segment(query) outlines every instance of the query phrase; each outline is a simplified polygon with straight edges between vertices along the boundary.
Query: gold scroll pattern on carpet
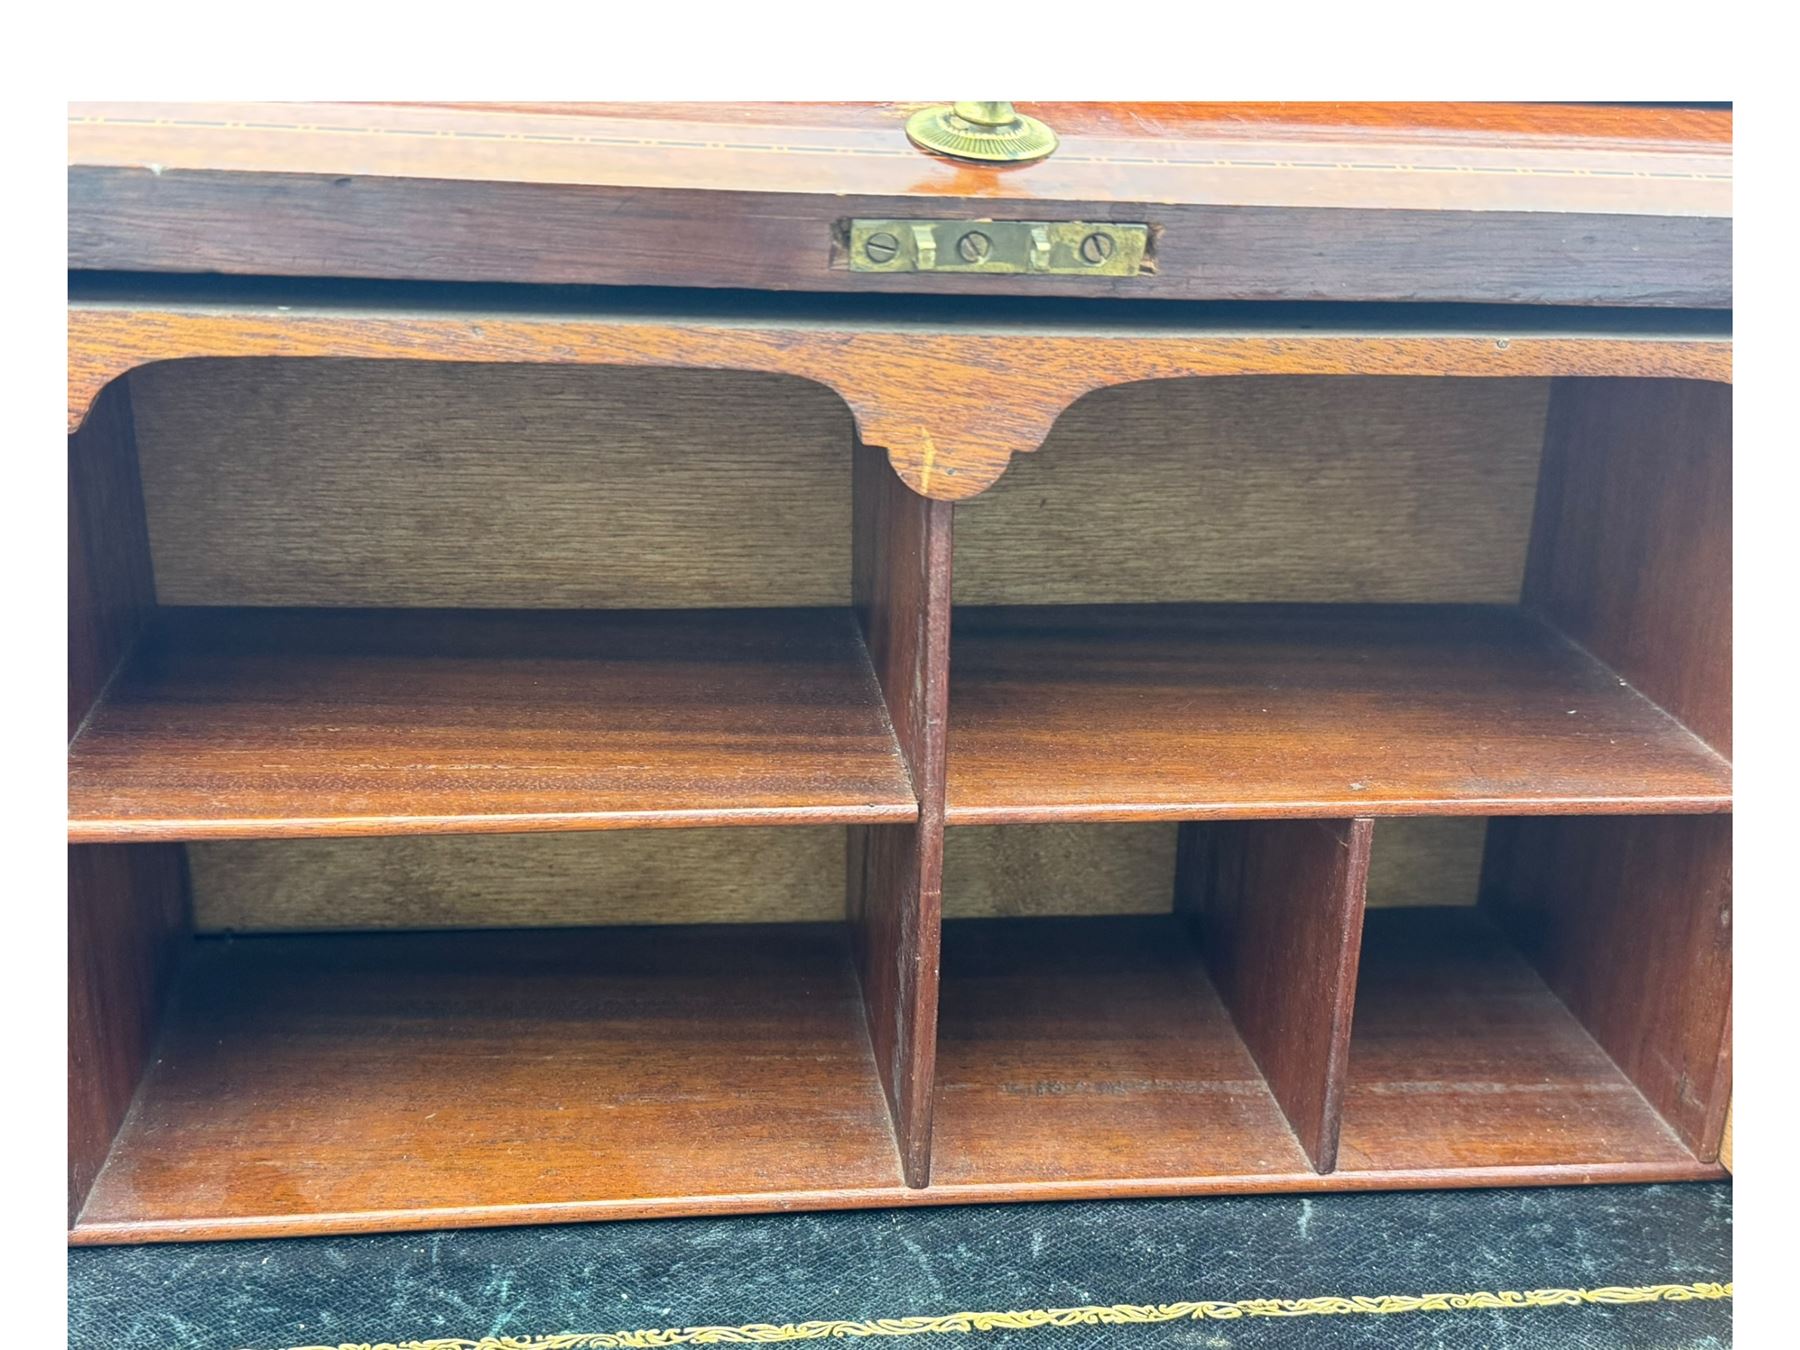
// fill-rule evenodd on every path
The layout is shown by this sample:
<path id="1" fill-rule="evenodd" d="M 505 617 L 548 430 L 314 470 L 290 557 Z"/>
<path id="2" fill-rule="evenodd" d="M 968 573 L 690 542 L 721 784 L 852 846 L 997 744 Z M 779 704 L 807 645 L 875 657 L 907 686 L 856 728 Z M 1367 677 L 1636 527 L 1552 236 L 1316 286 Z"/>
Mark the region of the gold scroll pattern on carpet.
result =
<path id="1" fill-rule="evenodd" d="M 963 1312 L 866 1320 L 824 1320 L 782 1324 L 756 1324 L 514 1337 L 345 1343 L 334 1346 L 294 1347 L 298 1350 L 644 1350 L 681 1345 L 760 1344 L 844 1338 L 893 1337 L 1105 1325 L 1154 1325 L 1179 1322 L 1365 1314 L 1380 1315 L 1408 1313 L 1673 1303 L 1733 1298 L 1733 1283 L 1695 1283 L 1619 1287 L 1435 1294 L 1180 1302 L 1152 1305 L 1098 1305 L 1021 1311 Z"/>

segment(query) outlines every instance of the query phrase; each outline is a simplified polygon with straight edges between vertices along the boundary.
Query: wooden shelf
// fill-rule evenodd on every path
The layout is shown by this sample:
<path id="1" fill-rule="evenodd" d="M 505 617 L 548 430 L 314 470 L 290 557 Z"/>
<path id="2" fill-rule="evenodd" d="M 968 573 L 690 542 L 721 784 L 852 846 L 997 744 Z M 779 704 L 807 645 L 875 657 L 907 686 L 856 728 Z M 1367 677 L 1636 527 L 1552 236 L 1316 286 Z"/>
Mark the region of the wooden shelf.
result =
<path id="1" fill-rule="evenodd" d="M 905 1186 L 857 989 L 847 928 L 826 924 L 195 939 L 148 1072 L 70 1236 L 81 1244 L 432 1228 L 658 1215 L 1068 1197 L 1710 1177 L 1721 1169 L 1696 1161 L 1541 982 L 1481 917 L 1451 910 L 1372 914 L 1338 1172 L 1314 1173 L 1208 980 L 1186 927 L 1176 917 L 959 921 L 946 926 L 931 1186 Z"/>
<path id="2" fill-rule="evenodd" d="M 951 824 L 1220 817 L 1705 812 L 1731 807 L 1731 765 L 1675 720 L 1570 641 L 1522 611 L 1484 606 L 1163 605 L 958 609 L 953 647 L 946 813 Z"/>
<path id="3" fill-rule="evenodd" d="M 1668 1180 L 1717 1175 L 1720 1169 L 1697 1161 L 1503 937 L 1477 912 L 1465 909 L 1380 911 L 1369 914 L 1337 1171 L 1314 1173 L 1210 983 L 1185 924 L 1173 917 L 951 922 L 945 927 L 933 1184 L 943 1196 L 1179 1194 L 1600 1180 Z"/>
<path id="4" fill-rule="evenodd" d="M 848 610 L 589 612 L 170 610 L 88 716 L 70 751 L 70 839 L 85 842 L 333 835 L 500 832 L 655 825 L 906 822 L 917 818 L 917 804 L 855 619 Z"/>
<path id="5" fill-rule="evenodd" d="M 1509 1168 L 1538 1175 L 1555 1168 L 1579 1178 L 1596 1169 L 1700 1167 L 1653 1108 L 1482 912 L 1465 907 L 1369 912 L 1366 923 L 1338 1164 L 1341 1173 Z"/>
<path id="6" fill-rule="evenodd" d="M 831 1204 L 833 1191 L 902 1188 L 898 1160 L 868 1038 L 844 927 L 801 925 L 197 940 L 137 1100 L 72 1231 L 75 1242 L 137 1241 L 444 1226 Z"/>
<path id="7" fill-rule="evenodd" d="M 1160 918 L 972 920 L 947 923 L 943 941 L 933 1179 L 934 1185 L 1071 1184 L 1097 1180 L 1311 1175 L 1305 1155 L 1217 996 L 1180 920 Z"/>

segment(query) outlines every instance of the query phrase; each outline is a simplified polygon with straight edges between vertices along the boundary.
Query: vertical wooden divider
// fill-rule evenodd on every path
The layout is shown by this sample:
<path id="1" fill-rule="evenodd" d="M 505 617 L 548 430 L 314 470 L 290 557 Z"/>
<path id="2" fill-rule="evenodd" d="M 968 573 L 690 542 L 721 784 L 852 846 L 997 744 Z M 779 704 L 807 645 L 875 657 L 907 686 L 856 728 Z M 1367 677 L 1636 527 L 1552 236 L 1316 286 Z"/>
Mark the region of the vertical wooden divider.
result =
<path id="1" fill-rule="evenodd" d="M 68 1217 L 73 1223 L 124 1119 L 155 1038 L 158 1019 L 189 924 L 185 856 L 179 845 L 84 845 L 68 848 Z M 102 393 L 83 429 L 69 438 L 69 734 L 71 739 L 135 641 L 156 604 L 126 383 L 118 380 Z"/>
<path id="2" fill-rule="evenodd" d="M 929 1184 L 932 1098 L 937 1030 L 949 655 L 952 504 L 916 496 L 892 471 L 885 452 L 856 445 L 853 472 L 853 600 L 919 804 L 919 820 L 911 825 L 850 827 L 848 908 L 873 1049 L 893 1120 L 905 1181 L 915 1188 Z"/>
<path id="3" fill-rule="evenodd" d="M 1731 388 L 1697 381 L 1564 378 L 1553 383 L 1523 603 L 1593 653 L 1723 755 L 1731 746 Z M 1699 1159 L 1716 1159 L 1730 1096 L 1731 820 L 1728 816 L 1496 820 L 1490 828 L 1481 894 L 1552 988 Z"/>
<path id="4" fill-rule="evenodd" d="M 156 604 L 127 382 L 122 378 L 103 389 L 82 429 L 69 437 L 68 492 L 69 679 L 68 733 L 70 740 L 129 651 Z"/>
<path id="5" fill-rule="evenodd" d="M 1565 378 L 1552 381 L 1543 458 L 1523 590 L 1523 602 L 1589 651 L 1723 755 L 1731 755 L 1731 506 L 1732 387 L 1700 381 Z"/>
<path id="6" fill-rule="evenodd" d="M 1689 1149 L 1704 1162 L 1717 1158 L 1730 1091 L 1731 891 L 1731 819 L 1730 815 L 1498 819 L 1490 824 L 1481 895 L 1546 981 Z"/>
<path id="7" fill-rule="evenodd" d="M 154 1044 L 160 1016 L 189 926 L 185 853 L 179 844 L 98 845 L 70 846 L 68 854 L 68 1218 L 72 1225 L 125 1117 Z"/>
<path id="8" fill-rule="evenodd" d="M 1241 821 L 1182 824 L 1178 850 L 1175 907 L 1195 918 L 1204 957 L 1217 990 L 1316 1172 L 1331 1172 L 1336 1164 L 1373 828 L 1369 818 L 1347 820 Z"/>

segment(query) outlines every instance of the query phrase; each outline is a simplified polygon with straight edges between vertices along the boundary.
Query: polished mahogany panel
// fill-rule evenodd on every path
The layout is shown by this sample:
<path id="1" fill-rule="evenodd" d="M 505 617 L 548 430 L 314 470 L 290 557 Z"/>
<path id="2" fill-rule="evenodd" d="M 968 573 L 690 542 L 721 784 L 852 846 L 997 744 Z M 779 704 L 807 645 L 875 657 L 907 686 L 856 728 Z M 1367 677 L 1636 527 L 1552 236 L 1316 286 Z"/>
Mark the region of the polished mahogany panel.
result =
<path id="1" fill-rule="evenodd" d="M 938 1184 L 1011 1184 L 1310 1173 L 1311 1165 L 1207 975 L 1199 950 L 1179 918 L 955 920 L 946 925 L 933 1180 Z"/>
<path id="2" fill-rule="evenodd" d="M 922 1187 L 930 1180 L 933 1078 L 937 1031 L 944 815 L 943 796 L 949 644 L 952 505 L 920 497 L 906 489 L 878 450 L 856 447 L 853 477 L 854 546 L 852 587 L 857 613 L 918 800 L 918 820 L 911 825 L 852 827 L 848 853 L 847 904 L 878 1068 L 889 1099 L 907 1182 Z"/>
<path id="3" fill-rule="evenodd" d="M 1570 641 L 1527 615 L 1504 607 L 1449 606 L 1168 605 L 973 609 L 958 612 L 953 666 L 947 812 L 952 824 L 1202 817 L 1714 811 L 1730 808 L 1730 766 L 1683 726 Z"/>
<path id="4" fill-rule="evenodd" d="M 833 924 L 199 940 L 135 1109 L 73 1230 L 77 1241 L 164 1239 L 287 1231 L 297 1226 L 420 1227 L 495 1221 L 498 1206 L 516 1223 L 539 1217 L 601 1217 L 648 1196 L 727 1204 L 761 1193 L 899 1185 L 899 1171 L 843 929 Z"/>
<path id="5" fill-rule="evenodd" d="M 1633 1084 L 1487 917 L 1473 908 L 1371 911 L 1367 917 L 1338 1164 L 1340 1174 L 1407 1168 L 1429 1169 L 1561 1167 L 1575 1180 L 1610 1166 L 1701 1166 Z"/>
<path id="6" fill-rule="evenodd" d="M 1528 303 L 1727 306 L 1731 299 L 1731 111 L 1532 104 L 1023 104 L 1061 134 L 1058 152 L 1032 165 L 979 165 L 923 154 L 905 139 L 904 119 L 921 104 L 494 104 L 162 103 L 73 105 L 70 114 L 70 267 L 79 268 L 902 292 L 1330 300 L 1487 300 Z M 857 273 L 846 265 L 843 223 L 852 217 L 1143 221 L 1153 229 L 1154 265 L 1121 278 Z"/>
<path id="7" fill-rule="evenodd" d="M 1209 971 L 1223 1001 L 1316 1171 L 1329 1174 L 1335 1166 L 1374 823 L 1363 820 L 1225 821 L 1183 824 L 1180 835 L 1175 905 L 1195 918 Z"/>
<path id="8" fill-rule="evenodd" d="M 169 612 L 107 694 L 70 751 L 70 834 L 79 841 L 512 831 L 694 825 L 911 821 L 918 808 L 854 619 L 847 610 L 605 612 L 182 610 Z"/>
<path id="9" fill-rule="evenodd" d="M 1707 1160 L 1717 1156 L 1731 1092 L 1732 817 L 1692 817 L 1504 820 L 1492 823 L 1482 884 L 1483 900 L 1569 1008 L 1694 1153 Z"/>
<path id="10" fill-rule="evenodd" d="M 159 1033 L 164 1006 L 181 961 L 190 922 L 186 865 L 180 847 L 173 845 L 136 846 L 96 845 L 68 849 L 68 1202 L 71 1222 L 100 1170 L 129 1109 Z"/>

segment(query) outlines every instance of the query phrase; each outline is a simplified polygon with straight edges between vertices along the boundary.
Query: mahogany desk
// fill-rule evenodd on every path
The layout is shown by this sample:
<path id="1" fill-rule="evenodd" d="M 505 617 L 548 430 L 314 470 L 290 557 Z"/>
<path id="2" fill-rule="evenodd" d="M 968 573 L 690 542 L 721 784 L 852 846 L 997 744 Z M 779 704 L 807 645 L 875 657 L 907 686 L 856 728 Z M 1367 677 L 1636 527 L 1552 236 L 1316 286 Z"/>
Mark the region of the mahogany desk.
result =
<path id="1" fill-rule="evenodd" d="M 287 105 L 78 105 L 70 138 L 70 1234 L 78 1244 L 1031 1198 L 1715 1178 L 1730 1089 L 1730 112 L 1587 106 L 1030 105 L 1062 138 L 1046 161 L 998 169 L 924 155 L 901 132 L 911 105 Z"/>

